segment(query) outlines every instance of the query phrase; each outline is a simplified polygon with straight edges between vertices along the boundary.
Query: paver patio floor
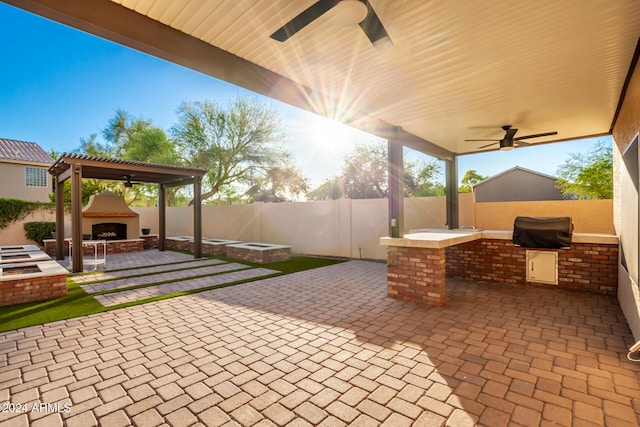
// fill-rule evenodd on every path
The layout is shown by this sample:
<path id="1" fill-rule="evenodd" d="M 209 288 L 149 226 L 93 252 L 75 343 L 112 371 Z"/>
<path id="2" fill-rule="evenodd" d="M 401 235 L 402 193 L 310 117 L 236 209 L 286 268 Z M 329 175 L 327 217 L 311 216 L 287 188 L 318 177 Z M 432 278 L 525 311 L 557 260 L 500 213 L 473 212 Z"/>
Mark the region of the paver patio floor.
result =
<path id="1" fill-rule="evenodd" d="M 353 261 L 235 286 L 0 334 L 0 401 L 26 405 L 27 413 L 0 412 L 0 426 L 67 426 L 240 425 L 327 425 L 451 426 L 486 425 L 637 426 L 640 409 L 640 366 L 626 360 L 626 349 L 633 340 L 615 299 L 551 289 L 513 288 L 470 282 L 448 282 L 449 305 L 444 308 L 427 308 L 386 298 L 386 266 L 378 262 Z M 61 412 L 32 411 L 34 401 L 59 405 Z"/>

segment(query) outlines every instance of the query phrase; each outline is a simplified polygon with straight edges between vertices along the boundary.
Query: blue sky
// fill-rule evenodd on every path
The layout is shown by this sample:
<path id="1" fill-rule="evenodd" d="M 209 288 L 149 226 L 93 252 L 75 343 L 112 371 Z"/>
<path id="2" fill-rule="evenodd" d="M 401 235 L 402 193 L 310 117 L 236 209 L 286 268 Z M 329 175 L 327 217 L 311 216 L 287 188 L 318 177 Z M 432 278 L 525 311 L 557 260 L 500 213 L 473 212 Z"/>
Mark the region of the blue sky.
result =
<path id="1" fill-rule="evenodd" d="M 158 126 L 167 129 L 177 121 L 175 111 L 181 102 L 208 100 L 222 103 L 239 95 L 255 95 L 244 89 L 44 19 L 0 2 L 0 52 L 4 62 L 0 68 L 0 137 L 36 142 L 46 150 L 71 151 L 79 147 L 80 140 L 100 131 L 119 109 L 153 121 Z M 281 112 L 290 147 L 298 165 L 311 180 L 314 186 L 340 171 L 343 156 L 353 149 L 354 144 L 374 141 L 376 137 L 340 125 L 290 106 L 260 97 L 270 102 Z M 468 169 L 475 169 L 482 175 L 490 176 L 517 165 L 553 175 L 570 153 L 587 151 L 598 140 L 586 140 L 477 155 L 461 156 L 459 163 L 460 177 Z"/>

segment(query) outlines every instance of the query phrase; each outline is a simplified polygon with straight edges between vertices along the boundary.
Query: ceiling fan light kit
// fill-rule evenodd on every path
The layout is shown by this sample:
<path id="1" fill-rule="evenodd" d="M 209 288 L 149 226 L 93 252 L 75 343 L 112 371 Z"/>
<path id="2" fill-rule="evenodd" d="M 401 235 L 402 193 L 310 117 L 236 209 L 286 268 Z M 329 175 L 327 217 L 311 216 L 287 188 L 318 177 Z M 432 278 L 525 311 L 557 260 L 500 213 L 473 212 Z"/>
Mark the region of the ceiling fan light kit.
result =
<path id="1" fill-rule="evenodd" d="M 345 27 L 359 24 L 367 17 L 368 9 L 366 5 L 359 0 L 342 0 L 333 8 L 336 13 L 334 19 L 334 24 L 339 27 Z"/>

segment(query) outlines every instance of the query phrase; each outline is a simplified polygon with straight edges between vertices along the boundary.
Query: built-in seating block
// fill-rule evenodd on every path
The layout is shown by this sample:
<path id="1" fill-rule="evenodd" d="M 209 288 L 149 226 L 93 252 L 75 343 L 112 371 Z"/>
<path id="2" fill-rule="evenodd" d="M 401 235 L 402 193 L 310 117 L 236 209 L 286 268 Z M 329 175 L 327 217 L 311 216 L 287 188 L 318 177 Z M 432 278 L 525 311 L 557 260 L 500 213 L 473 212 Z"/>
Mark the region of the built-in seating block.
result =
<path id="1" fill-rule="evenodd" d="M 0 267 L 0 306 L 4 306 L 37 301 L 53 299 L 62 297 L 67 294 L 67 288 L 66 279 L 68 272 L 65 268 L 61 266 L 55 261 L 42 261 L 42 262 L 11 264 Z"/>
<path id="2" fill-rule="evenodd" d="M 232 244 L 226 246 L 227 258 L 260 264 L 266 264 L 276 262 L 285 261 L 291 259 L 291 246 L 252 242 L 248 243 Z"/>

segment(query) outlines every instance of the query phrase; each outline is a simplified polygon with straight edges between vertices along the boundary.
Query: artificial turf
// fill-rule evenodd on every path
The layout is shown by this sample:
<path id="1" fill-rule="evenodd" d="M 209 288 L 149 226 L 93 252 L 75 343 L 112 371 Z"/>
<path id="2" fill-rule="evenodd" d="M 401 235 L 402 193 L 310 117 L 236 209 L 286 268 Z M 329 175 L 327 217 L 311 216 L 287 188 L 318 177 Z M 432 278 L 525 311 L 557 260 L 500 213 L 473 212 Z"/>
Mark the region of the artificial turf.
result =
<path id="1" fill-rule="evenodd" d="M 67 296 L 53 300 L 27 303 L 0 307 L 0 332 L 8 331 L 31 326 L 78 317 L 111 310 L 138 305 L 158 300 L 210 290 L 287 274 L 330 265 L 344 261 L 342 260 L 329 258 L 297 256 L 288 261 L 279 262 L 268 264 L 254 264 L 242 262 L 249 267 L 262 267 L 280 271 L 272 275 L 228 283 L 220 285 L 164 295 L 149 299 L 109 307 L 105 307 L 95 300 L 92 294 L 88 294 L 81 288 L 81 284 L 75 283 L 72 276 L 67 278 Z M 224 261 L 230 261 L 223 257 L 214 257 Z M 140 277 L 135 272 L 132 268 L 132 276 Z M 96 282 L 84 282 L 83 285 Z"/>

